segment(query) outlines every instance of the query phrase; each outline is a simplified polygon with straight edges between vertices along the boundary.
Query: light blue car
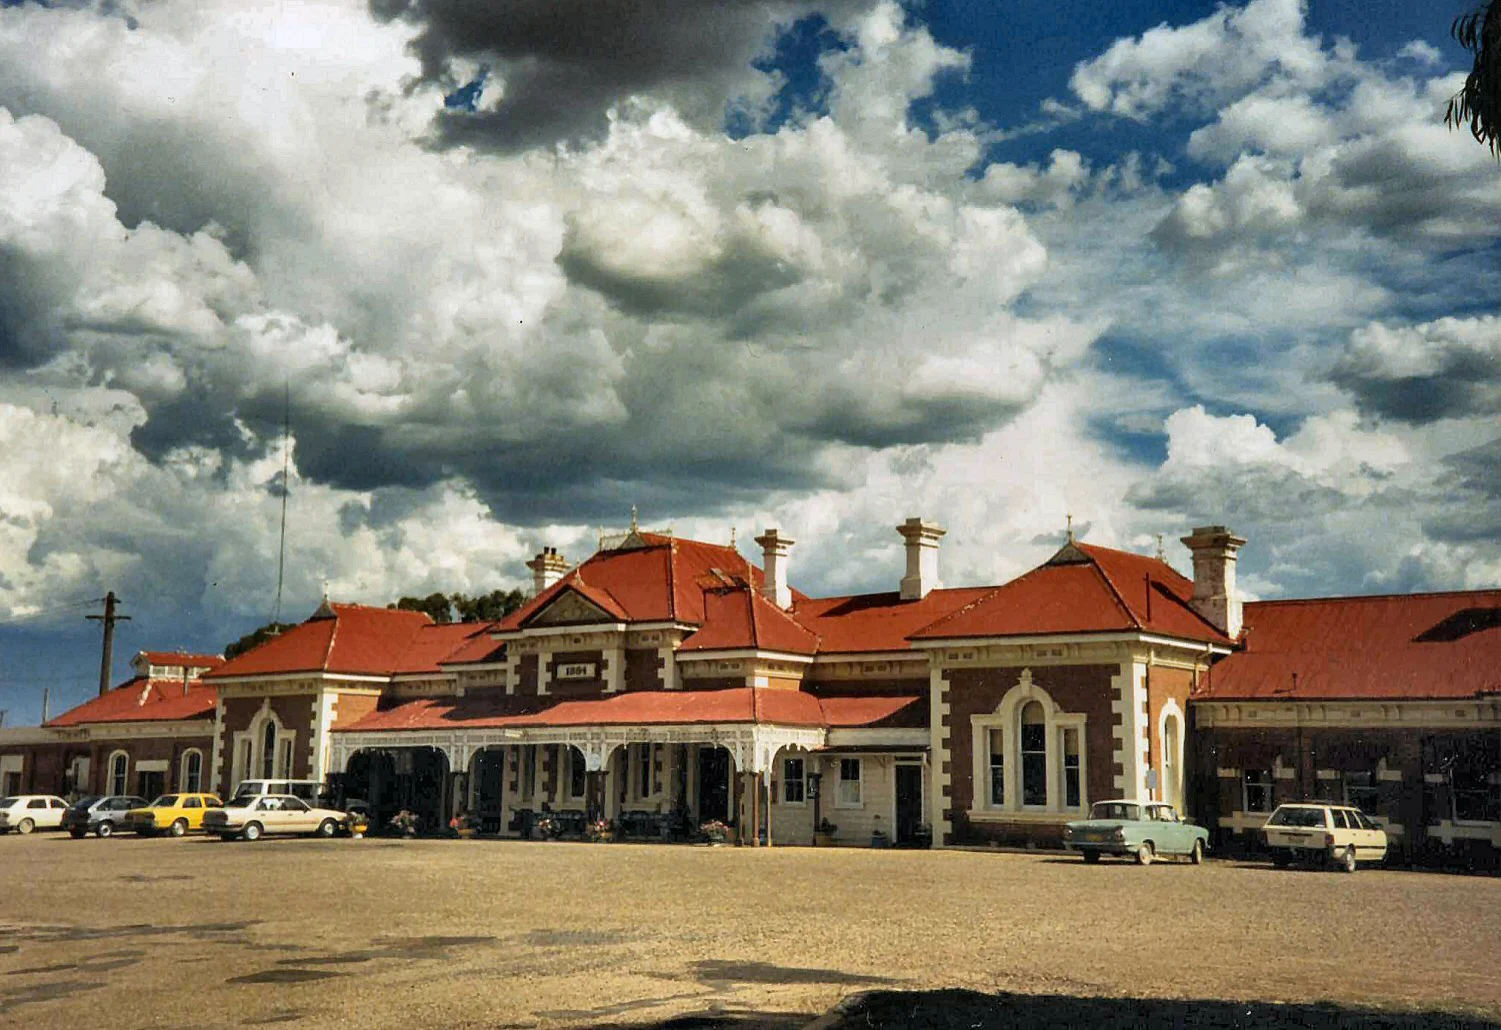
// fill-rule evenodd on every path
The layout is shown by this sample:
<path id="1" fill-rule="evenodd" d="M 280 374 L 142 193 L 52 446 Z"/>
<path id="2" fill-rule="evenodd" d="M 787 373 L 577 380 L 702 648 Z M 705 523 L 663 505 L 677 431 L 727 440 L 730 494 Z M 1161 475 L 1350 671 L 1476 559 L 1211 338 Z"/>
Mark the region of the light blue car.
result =
<path id="1" fill-rule="evenodd" d="M 1184 822 L 1172 805 L 1160 802 L 1128 800 L 1096 802 L 1091 808 L 1090 819 L 1070 822 L 1064 827 L 1063 840 L 1068 849 L 1080 852 L 1087 863 L 1097 862 L 1102 854 L 1132 856 L 1139 865 L 1147 865 L 1161 855 L 1187 856 L 1193 864 L 1200 864 L 1208 845 L 1208 829 Z"/>

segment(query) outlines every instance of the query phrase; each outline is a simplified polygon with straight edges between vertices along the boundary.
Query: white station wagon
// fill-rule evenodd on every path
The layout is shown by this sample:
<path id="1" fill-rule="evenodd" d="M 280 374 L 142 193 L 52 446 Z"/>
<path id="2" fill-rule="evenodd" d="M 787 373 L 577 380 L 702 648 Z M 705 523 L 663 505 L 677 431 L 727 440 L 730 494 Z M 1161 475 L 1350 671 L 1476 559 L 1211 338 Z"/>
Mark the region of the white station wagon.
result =
<path id="1" fill-rule="evenodd" d="M 66 802 L 60 797 L 49 795 L 20 795 L 0 798 L 0 833 L 14 830 L 25 835 L 36 829 L 57 829 L 61 827 L 63 815 L 67 808 Z"/>
<path id="2" fill-rule="evenodd" d="M 1357 808 L 1341 805 L 1314 802 L 1282 804 L 1272 813 L 1263 827 L 1266 843 L 1272 851 L 1274 865 L 1287 866 L 1295 857 L 1328 863 L 1349 873 L 1354 873 L 1359 862 L 1380 862 L 1386 857 L 1388 842 L 1385 831 Z"/>
<path id="3" fill-rule="evenodd" d="M 219 834 L 224 841 L 239 837 L 250 842 L 269 834 L 307 834 L 326 838 L 335 836 L 350 817 L 344 812 L 310 806 L 298 797 L 289 794 L 236 797 L 222 808 L 205 813 L 203 825 L 204 832 Z"/>

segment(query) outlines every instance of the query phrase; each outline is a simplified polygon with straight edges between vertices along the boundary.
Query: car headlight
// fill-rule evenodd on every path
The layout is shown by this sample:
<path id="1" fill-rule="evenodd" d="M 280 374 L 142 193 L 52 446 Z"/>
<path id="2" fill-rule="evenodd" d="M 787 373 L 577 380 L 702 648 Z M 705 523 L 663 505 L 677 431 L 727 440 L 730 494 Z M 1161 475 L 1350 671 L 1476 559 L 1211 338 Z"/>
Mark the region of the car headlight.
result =
<path id="1" fill-rule="evenodd" d="M 1124 841 L 1126 836 L 1124 828 L 1119 827 L 1114 830 L 1114 839 L 1117 841 Z"/>
<path id="2" fill-rule="evenodd" d="M 1064 838 L 1068 838 L 1072 837 L 1074 832 L 1072 827 L 1068 825 L 1065 825 L 1062 831 L 1062 835 Z"/>

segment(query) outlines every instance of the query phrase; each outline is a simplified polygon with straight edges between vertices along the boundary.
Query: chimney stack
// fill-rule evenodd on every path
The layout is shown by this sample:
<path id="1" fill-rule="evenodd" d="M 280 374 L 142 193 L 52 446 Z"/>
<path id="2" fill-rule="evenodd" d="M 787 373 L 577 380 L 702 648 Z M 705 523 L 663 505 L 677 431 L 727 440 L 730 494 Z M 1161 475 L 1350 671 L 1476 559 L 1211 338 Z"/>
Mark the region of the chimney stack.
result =
<path id="1" fill-rule="evenodd" d="M 533 587 L 532 596 L 537 596 L 559 581 L 569 568 L 567 561 L 554 547 L 544 547 L 540 553 L 525 565 L 533 572 Z"/>
<path id="2" fill-rule="evenodd" d="M 919 600 L 932 590 L 941 587 L 938 571 L 938 549 L 941 538 L 946 534 L 946 530 L 934 523 L 925 523 L 921 517 L 909 517 L 905 523 L 895 528 L 905 541 L 906 559 L 906 573 L 900 584 L 900 595 L 903 600 Z"/>
<path id="3" fill-rule="evenodd" d="M 796 541 L 780 536 L 776 528 L 767 528 L 763 535 L 754 539 L 763 548 L 763 577 L 762 594 L 783 609 L 791 608 L 791 594 L 787 576 L 788 553 Z"/>
<path id="4" fill-rule="evenodd" d="M 1242 628 L 1242 603 L 1236 587 L 1237 552 L 1247 542 L 1221 525 L 1194 527 L 1192 534 L 1181 541 L 1192 551 L 1194 592 L 1193 608 L 1230 638 L 1238 638 Z"/>

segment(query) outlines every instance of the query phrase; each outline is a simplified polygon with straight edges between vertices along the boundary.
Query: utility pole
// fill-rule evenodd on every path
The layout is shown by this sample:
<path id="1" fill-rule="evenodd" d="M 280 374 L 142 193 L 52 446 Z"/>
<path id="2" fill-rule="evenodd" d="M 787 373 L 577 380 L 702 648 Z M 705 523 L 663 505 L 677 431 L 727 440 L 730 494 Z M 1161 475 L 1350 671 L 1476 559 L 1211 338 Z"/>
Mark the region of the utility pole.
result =
<path id="1" fill-rule="evenodd" d="M 42 696 L 42 707 L 40 724 L 44 725 L 49 721 L 50 713 L 49 705 L 50 689 L 44 686 Z"/>
<path id="2" fill-rule="evenodd" d="M 109 691 L 112 671 L 112 655 L 114 624 L 119 621 L 130 621 L 130 616 L 116 615 L 116 606 L 118 599 L 113 591 L 109 591 L 104 598 L 105 610 L 103 615 L 86 615 L 87 620 L 101 621 L 103 626 L 103 638 L 99 688 L 99 695 L 102 696 Z"/>

